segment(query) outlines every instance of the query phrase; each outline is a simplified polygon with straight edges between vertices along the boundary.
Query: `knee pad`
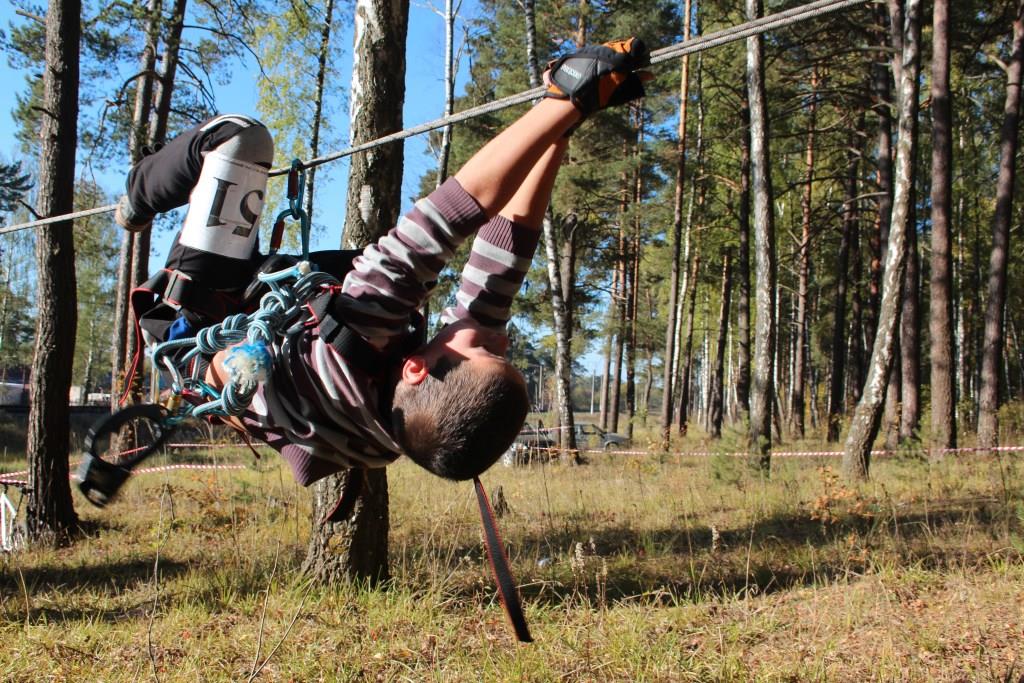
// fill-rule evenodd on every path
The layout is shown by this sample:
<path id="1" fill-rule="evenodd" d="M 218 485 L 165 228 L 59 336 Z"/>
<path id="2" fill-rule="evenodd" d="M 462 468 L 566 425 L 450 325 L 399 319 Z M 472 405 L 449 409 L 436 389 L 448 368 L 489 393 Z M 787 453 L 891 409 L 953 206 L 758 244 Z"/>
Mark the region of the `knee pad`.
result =
<path id="1" fill-rule="evenodd" d="M 215 118 L 206 124 L 202 130 L 215 132 L 222 127 L 230 126 L 237 131 L 203 154 L 204 158 L 200 176 L 190 196 L 189 207 L 179 241 L 183 246 L 235 259 L 249 259 L 254 251 L 258 235 L 258 223 L 264 204 L 268 172 L 273 159 L 273 141 L 267 129 L 258 121 L 244 116 L 228 115 Z"/>

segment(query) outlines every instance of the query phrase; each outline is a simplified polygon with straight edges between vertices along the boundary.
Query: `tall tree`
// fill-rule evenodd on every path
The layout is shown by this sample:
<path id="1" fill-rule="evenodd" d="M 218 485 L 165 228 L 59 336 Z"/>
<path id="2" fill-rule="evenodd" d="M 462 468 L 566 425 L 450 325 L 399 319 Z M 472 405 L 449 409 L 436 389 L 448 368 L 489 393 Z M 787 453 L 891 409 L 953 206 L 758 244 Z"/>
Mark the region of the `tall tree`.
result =
<path id="1" fill-rule="evenodd" d="M 359 144 L 401 129 L 404 98 L 405 52 L 409 5 L 407 0 L 357 0 L 355 7 L 354 57 L 350 114 L 352 144 Z M 379 468 L 366 471 L 363 492 L 350 520 L 337 523 L 320 522 L 344 491 L 352 472 L 327 477 L 313 486 L 313 528 L 303 570 L 323 581 L 335 581 L 347 577 L 378 582 L 388 577 L 388 547 L 389 513 L 386 469 Z M 346 246 L 362 247 L 379 238 L 396 223 L 400 211 L 403 150 L 402 144 L 393 144 L 353 157 L 350 167 L 344 241 Z"/>
<path id="2" fill-rule="evenodd" d="M 711 393 L 709 411 L 710 435 L 714 438 L 721 438 L 724 414 L 724 402 L 723 398 L 726 346 L 728 334 L 732 284 L 731 250 L 726 250 L 723 260 L 721 302 L 716 349 L 716 358 L 712 378 L 710 392 Z"/>
<path id="3" fill-rule="evenodd" d="M 555 384 L 558 415 L 558 442 L 575 463 L 582 462 L 576 443 L 572 405 L 571 374 L 572 366 L 571 349 L 572 324 L 566 294 L 573 289 L 573 268 L 560 268 L 562 261 L 559 256 L 553 213 L 549 204 L 542 225 L 542 231 L 547 261 L 547 273 L 556 343 L 555 356 Z M 530 87 L 538 87 L 541 82 L 541 75 L 535 50 L 536 40 L 536 30 L 532 0 L 528 0 L 524 7 L 528 73 Z M 584 19 L 581 13 L 577 35 L 578 48 L 585 39 Z M 581 11 L 587 5 L 583 1 Z"/>
<path id="4" fill-rule="evenodd" d="M 69 484 L 69 397 L 77 320 L 74 246 L 71 220 L 38 228 L 36 248 L 39 310 L 36 326 L 36 345 L 32 365 L 27 449 L 29 474 L 29 487 L 26 511 L 27 528 L 30 539 L 60 543 L 70 539 L 77 525 Z M 45 67 L 42 104 L 46 114 L 42 120 L 36 213 L 43 217 L 71 213 L 74 203 L 79 81 L 79 50 L 81 30 L 81 0 L 50 0 L 46 16 Z"/>
<path id="5" fill-rule="evenodd" d="M 817 118 L 819 76 L 817 67 L 813 67 L 810 82 L 810 91 L 808 107 L 808 125 L 805 149 L 805 172 L 803 192 L 801 198 L 801 236 L 798 248 L 798 264 L 797 308 L 794 333 L 795 337 L 793 387 L 791 405 L 793 426 L 797 437 L 802 439 L 806 433 L 804 420 L 805 406 L 806 359 L 808 355 L 806 347 L 808 318 L 808 296 L 810 281 L 811 258 L 810 249 L 815 158 L 815 138 Z"/>
<path id="6" fill-rule="evenodd" d="M 669 447 L 672 418 L 675 348 L 681 262 L 684 194 L 686 162 L 686 132 L 689 91 L 689 54 L 681 57 L 681 71 L 678 110 L 678 131 L 675 155 L 676 162 L 675 187 L 671 241 L 669 296 L 667 308 L 668 317 L 665 336 L 663 372 L 663 397 L 661 417 L 661 448 L 667 451 Z M 691 16 L 691 0 L 684 0 L 684 28 L 683 39 L 688 40 L 690 36 Z"/>
<path id="7" fill-rule="evenodd" d="M 754 368 L 750 401 L 750 437 L 752 446 L 760 456 L 760 466 L 765 470 L 769 469 L 772 438 L 772 416 L 775 392 L 774 387 L 776 272 L 774 200 L 771 175 L 769 133 L 763 40 L 759 35 L 746 39 L 746 78 L 751 120 L 751 180 L 755 267 L 755 290 L 756 320 L 754 350 Z M 763 16 L 763 0 L 745 0 L 747 19 L 753 20 Z"/>
<path id="8" fill-rule="evenodd" d="M 1000 139 L 1000 160 L 996 191 L 996 202 L 992 225 L 992 244 L 989 261 L 988 296 L 984 320 L 984 336 L 981 365 L 981 383 L 978 428 L 979 445 L 986 448 L 996 446 L 999 440 L 998 423 L 1000 368 L 1005 338 L 1004 319 L 1007 291 L 1007 277 L 1010 235 L 1018 142 L 1022 84 L 1021 79 L 1024 74 L 1024 0 L 1018 0 L 1012 23 L 1012 39 L 1009 58 L 1005 66 L 1007 82 Z"/>
<path id="9" fill-rule="evenodd" d="M 902 296 L 902 290 L 907 252 L 907 235 L 910 225 L 915 130 L 917 123 L 919 83 L 920 0 L 906 0 L 902 26 L 902 44 L 899 89 L 899 113 L 893 210 L 884 271 L 880 313 L 865 388 L 854 415 L 844 449 L 843 468 L 849 477 L 866 477 L 869 469 L 871 448 L 878 431 L 890 372 L 892 368 Z"/>

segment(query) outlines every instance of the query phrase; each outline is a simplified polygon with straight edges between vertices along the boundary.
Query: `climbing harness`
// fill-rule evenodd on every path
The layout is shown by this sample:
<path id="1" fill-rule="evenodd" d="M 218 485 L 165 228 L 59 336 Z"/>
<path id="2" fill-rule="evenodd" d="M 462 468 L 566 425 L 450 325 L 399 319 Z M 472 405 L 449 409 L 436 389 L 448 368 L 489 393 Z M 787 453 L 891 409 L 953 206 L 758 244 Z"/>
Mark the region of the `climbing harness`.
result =
<path id="1" fill-rule="evenodd" d="M 287 194 L 289 206 L 276 217 L 271 239 L 270 255 L 241 301 L 249 301 L 259 295 L 259 307 L 252 313 L 235 313 L 191 336 L 158 343 L 151 352 L 151 364 L 164 370 L 170 379 L 170 396 L 164 404 L 139 404 L 126 407 L 91 426 L 84 443 L 85 454 L 76 476 L 81 493 L 94 505 L 102 508 L 114 498 L 137 465 L 161 450 L 178 425 L 192 418 L 236 417 L 242 415 L 250 404 L 261 381 L 265 380 L 273 366 L 272 343 L 298 327 L 316 323 L 324 340 L 362 368 L 384 368 L 383 355 L 331 313 L 331 304 L 341 286 L 338 276 L 318 270 L 309 257 L 309 217 L 300 205 L 304 189 L 304 165 L 296 159 L 290 167 Z M 503 605 L 519 642 L 532 641 L 492 509 L 479 477 L 473 479 L 485 534 L 487 551 Z M 365 475 L 360 469 L 349 470 L 342 496 L 321 523 L 348 521 L 365 487 Z M 299 222 L 302 248 L 301 260 L 277 254 L 282 242 L 286 218 Z M 204 380 L 206 364 L 217 352 L 232 348 L 224 362 L 230 376 L 220 391 Z M 425 340 L 425 320 L 416 315 L 406 344 L 397 351 L 404 355 Z M 335 270 L 346 272 L 352 268 L 353 252 L 334 252 Z M 128 432 L 130 449 L 115 453 L 119 435 Z"/>
<path id="2" fill-rule="evenodd" d="M 240 416 L 247 409 L 261 380 L 265 379 L 273 364 L 270 348 L 276 339 L 286 334 L 296 325 L 303 325 L 309 315 L 308 304 L 328 288 L 341 285 L 337 277 L 317 270 L 309 260 L 309 218 L 300 205 L 304 182 L 304 170 L 300 161 L 294 160 L 288 185 L 289 207 L 275 221 L 276 249 L 280 244 L 285 219 L 289 217 L 299 222 L 303 248 L 302 260 L 288 260 L 281 269 L 256 273 L 256 281 L 264 288 L 257 309 L 249 314 L 236 312 L 190 336 L 169 339 L 155 345 L 150 353 L 152 364 L 166 372 L 170 382 L 170 394 L 165 404 L 140 404 L 127 407 L 101 420 L 90 428 L 85 441 L 85 456 L 77 475 L 79 488 L 89 501 L 102 507 L 114 497 L 134 467 L 160 450 L 172 432 L 187 419 Z M 209 361 L 217 352 L 231 348 L 225 363 L 229 376 L 223 388 L 218 390 L 205 381 L 204 374 Z M 127 452 L 115 452 L 119 441 L 115 436 L 126 431 L 133 446 Z"/>

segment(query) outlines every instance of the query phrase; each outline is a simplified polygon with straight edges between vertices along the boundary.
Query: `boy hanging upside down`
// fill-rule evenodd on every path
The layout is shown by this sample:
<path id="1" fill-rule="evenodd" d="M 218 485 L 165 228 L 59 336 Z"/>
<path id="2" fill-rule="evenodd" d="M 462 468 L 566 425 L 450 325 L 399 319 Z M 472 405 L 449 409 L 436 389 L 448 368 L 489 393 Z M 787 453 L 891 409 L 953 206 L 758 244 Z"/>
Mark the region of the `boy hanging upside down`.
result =
<path id="1" fill-rule="evenodd" d="M 450 179 L 424 199 L 386 235 L 338 270 L 347 272 L 341 286 L 311 301 L 311 322 L 275 344 L 273 369 L 247 411 L 232 424 L 279 450 L 304 486 L 343 468 L 385 467 L 403 453 L 434 474 L 453 480 L 470 479 L 490 467 L 511 444 L 524 422 L 530 403 L 523 375 L 504 358 L 509 345 L 505 331 L 512 301 L 529 268 L 569 133 L 590 113 L 643 96 L 641 67 L 649 61 L 642 41 L 633 39 L 590 47 L 553 63 L 545 76 L 548 96 L 485 146 Z M 190 211 L 165 271 L 193 300 L 223 299 L 230 310 L 262 260 L 255 248 L 255 225 L 262 203 L 266 174 L 273 156 L 264 149 L 269 137 L 261 125 L 248 119 L 240 134 L 260 138 L 258 154 L 245 157 L 236 137 L 209 123 L 180 137 L 133 168 L 117 221 L 129 229 L 145 228 L 154 214 L 183 204 L 180 187 L 172 200 L 152 186 L 173 153 L 178 155 L 171 165 L 191 173 Z M 463 272 L 455 306 L 442 312 L 443 330 L 423 345 L 414 330 L 421 322 L 417 313 L 459 245 L 475 234 L 472 251 Z M 182 305 L 178 315 L 150 338 L 161 340 L 175 334 L 174 325 L 191 328 L 217 321 L 212 314 L 197 314 L 179 297 L 164 296 Z M 219 387 L 227 380 L 223 351 L 212 361 L 208 378 Z M 322 262 L 345 261 L 335 253 L 312 254 L 309 260 L 332 273 Z M 241 206 L 231 220 L 230 207 Z"/>

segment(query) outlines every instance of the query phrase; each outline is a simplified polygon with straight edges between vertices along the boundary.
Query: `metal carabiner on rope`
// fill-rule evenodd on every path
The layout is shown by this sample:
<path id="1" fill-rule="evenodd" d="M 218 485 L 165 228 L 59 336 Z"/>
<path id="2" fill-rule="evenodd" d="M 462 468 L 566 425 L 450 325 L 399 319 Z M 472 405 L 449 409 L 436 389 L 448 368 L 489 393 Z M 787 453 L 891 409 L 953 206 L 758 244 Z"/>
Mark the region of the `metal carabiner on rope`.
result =
<path id="1" fill-rule="evenodd" d="M 275 254 L 279 249 L 283 240 L 285 218 L 292 218 L 300 223 L 302 251 L 302 260 L 308 260 L 309 252 L 310 218 L 302 207 L 301 202 L 305 192 L 305 169 L 302 162 L 298 159 L 294 159 L 288 172 L 287 189 L 288 208 L 284 209 L 278 214 L 273 227 L 270 244 L 270 254 Z"/>

